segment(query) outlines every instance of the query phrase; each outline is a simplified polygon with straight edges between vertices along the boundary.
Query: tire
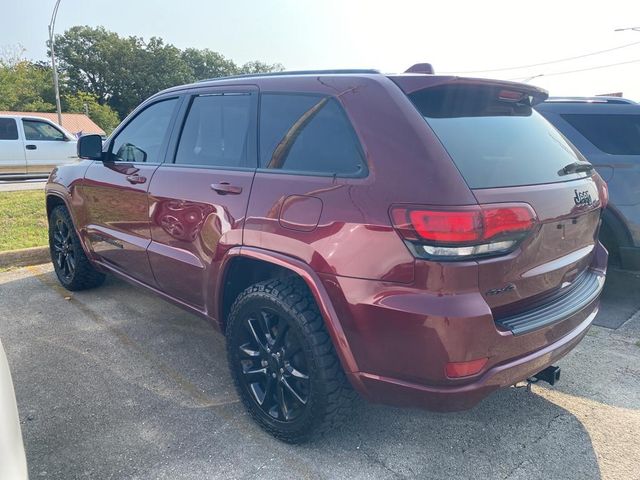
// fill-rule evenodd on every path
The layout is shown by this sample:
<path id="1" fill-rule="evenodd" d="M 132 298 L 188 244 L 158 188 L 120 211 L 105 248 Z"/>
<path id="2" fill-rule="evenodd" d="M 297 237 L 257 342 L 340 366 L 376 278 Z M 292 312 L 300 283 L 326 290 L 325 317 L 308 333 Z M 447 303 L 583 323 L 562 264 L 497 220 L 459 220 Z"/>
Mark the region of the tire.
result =
<path id="1" fill-rule="evenodd" d="M 617 267 L 621 267 L 621 259 L 619 251 L 618 242 L 615 234 L 612 228 L 608 224 L 603 222 L 601 226 L 600 234 L 599 239 L 608 251 L 609 255 L 608 262 L 610 266 Z"/>
<path id="2" fill-rule="evenodd" d="M 238 296 L 231 308 L 226 329 L 228 361 L 239 394 L 248 412 L 261 427 L 276 438 L 289 443 L 301 443 L 341 425 L 351 411 L 351 406 L 357 395 L 349 385 L 314 299 L 303 281 L 296 277 L 265 281 L 251 286 Z"/>
<path id="3" fill-rule="evenodd" d="M 65 206 L 59 205 L 53 209 L 49 217 L 49 243 L 52 262 L 59 281 L 67 290 L 76 291 L 99 287 L 104 281 L 105 275 L 94 268 L 87 258 L 76 233 L 69 213 Z"/>

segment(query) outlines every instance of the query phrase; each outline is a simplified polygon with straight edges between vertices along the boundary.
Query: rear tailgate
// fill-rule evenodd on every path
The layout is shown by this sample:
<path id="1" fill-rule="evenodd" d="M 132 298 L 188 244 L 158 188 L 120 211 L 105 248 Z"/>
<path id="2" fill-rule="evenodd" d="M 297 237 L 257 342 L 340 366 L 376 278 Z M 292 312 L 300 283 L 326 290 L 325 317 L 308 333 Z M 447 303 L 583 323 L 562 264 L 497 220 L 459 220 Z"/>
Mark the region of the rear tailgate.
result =
<path id="1" fill-rule="evenodd" d="M 528 85 L 473 79 L 441 78 L 425 77 L 425 87 L 419 88 L 419 77 L 411 77 L 406 84 L 394 79 L 405 92 L 439 139 L 465 180 L 483 210 L 512 205 L 528 205 L 536 212 L 533 227 L 516 243 L 510 241 L 511 248 L 491 254 L 491 249 L 465 250 L 465 243 L 444 245 L 439 254 L 461 255 L 469 251 L 486 253 L 469 257 L 477 260 L 479 276 L 478 281 L 480 291 L 496 318 L 508 317 L 542 306 L 548 310 L 544 300 L 552 298 L 562 304 L 561 292 L 569 292 L 582 283 L 595 251 L 601 210 L 599 179 L 583 156 L 550 124 L 531 107 L 546 97 L 545 93 Z M 581 291 L 570 300 L 574 303 L 578 300 L 591 301 L 602 285 L 598 279 L 598 289 L 584 295 Z M 528 331 L 542 324 L 537 318 Z M 500 237 L 490 240 L 499 244 Z"/>
<path id="2" fill-rule="evenodd" d="M 595 249 L 600 213 L 597 184 L 592 177 L 572 181 L 542 185 L 472 190 L 480 203 L 525 202 L 533 207 L 537 215 L 539 224 L 529 237 L 525 239 L 518 249 L 508 255 L 479 261 L 479 288 L 485 299 L 497 317 L 522 311 L 546 294 L 559 288 L 570 288 L 571 283 L 590 265 Z M 579 203 L 578 197 L 591 199 L 591 203 Z"/>

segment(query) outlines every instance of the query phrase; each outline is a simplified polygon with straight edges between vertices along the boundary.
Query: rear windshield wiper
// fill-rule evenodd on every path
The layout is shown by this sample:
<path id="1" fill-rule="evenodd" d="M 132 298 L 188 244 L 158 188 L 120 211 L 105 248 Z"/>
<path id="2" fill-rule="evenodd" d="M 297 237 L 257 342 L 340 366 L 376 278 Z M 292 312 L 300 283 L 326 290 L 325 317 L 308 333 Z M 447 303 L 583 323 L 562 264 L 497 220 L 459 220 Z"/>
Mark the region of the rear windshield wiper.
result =
<path id="1" fill-rule="evenodd" d="M 564 175 L 582 172 L 591 172 L 594 168 L 593 164 L 582 162 L 574 162 L 567 165 L 562 168 L 558 173 L 560 175 Z"/>

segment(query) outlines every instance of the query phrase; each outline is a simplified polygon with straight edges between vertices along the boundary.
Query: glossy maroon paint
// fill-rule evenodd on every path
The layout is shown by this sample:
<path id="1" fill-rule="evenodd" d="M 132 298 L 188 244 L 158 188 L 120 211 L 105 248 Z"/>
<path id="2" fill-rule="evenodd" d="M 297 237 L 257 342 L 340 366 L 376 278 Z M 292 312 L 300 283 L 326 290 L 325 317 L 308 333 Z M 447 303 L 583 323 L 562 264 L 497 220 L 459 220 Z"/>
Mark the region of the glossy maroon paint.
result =
<path id="1" fill-rule="evenodd" d="M 470 190 L 437 138 L 404 93 L 446 82 L 479 82 L 426 75 L 385 76 L 362 73 L 358 75 L 308 75 L 230 79 L 170 89 L 145 102 L 140 108 L 160 98 L 214 91 L 309 92 L 335 96 L 346 111 L 361 144 L 369 171 L 365 178 L 342 178 L 276 173 L 259 169 L 229 170 L 175 165 L 170 162 L 179 127 L 169 135 L 165 162 L 147 165 L 86 161 L 54 171 L 47 186 L 48 202 L 64 201 L 69 208 L 86 252 L 96 265 L 155 291 L 162 297 L 209 319 L 224 330 L 223 298 L 231 263 L 238 258 L 250 258 L 286 268 L 304 279 L 317 302 L 346 373 L 357 391 L 374 401 L 444 410 L 469 408 L 493 390 L 527 378 L 563 356 L 584 336 L 597 310 L 597 299 L 562 321 L 517 337 L 495 326 L 495 314 L 525 310 L 532 301 L 570 282 L 587 267 L 605 276 L 607 253 L 596 240 L 601 204 L 579 209 L 567 202 L 575 188 L 586 189 L 597 200 L 599 177 L 544 186 Z M 389 221 L 391 204 L 454 206 L 526 201 L 537 213 L 536 229 L 515 252 L 501 257 L 465 262 L 438 262 L 415 259 Z M 477 375 L 456 379 L 445 377 L 447 362 L 461 362 L 488 357 L 487 365 Z M 511 283 L 516 288 L 500 296 L 488 297 L 486 291 Z M 146 181 L 133 184 L 126 178 L 135 173 Z M 518 86 L 538 96 L 544 93 L 529 86 Z"/>

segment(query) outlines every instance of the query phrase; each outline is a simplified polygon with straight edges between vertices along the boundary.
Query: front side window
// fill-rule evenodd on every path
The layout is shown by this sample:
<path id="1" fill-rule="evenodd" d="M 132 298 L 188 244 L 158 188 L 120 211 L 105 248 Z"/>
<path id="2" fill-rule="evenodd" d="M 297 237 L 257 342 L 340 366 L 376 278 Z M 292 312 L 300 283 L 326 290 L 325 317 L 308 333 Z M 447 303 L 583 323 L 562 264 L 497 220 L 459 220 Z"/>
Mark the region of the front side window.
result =
<path id="1" fill-rule="evenodd" d="M 562 114 L 561 117 L 565 120 L 590 142 L 601 151 L 613 155 L 640 155 L 640 115 L 612 114 Z"/>
<path id="2" fill-rule="evenodd" d="M 0 118 L 0 140 L 17 140 L 18 136 L 17 125 L 15 119 L 11 118 Z"/>
<path id="3" fill-rule="evenodd" d="M 355 133 L 346 115 L 337 101 L 333 98 L 314 95 L 294 94 L 263 94 L 261 99 L 260 118 L 260 167 L 264 169 L 325 175 L 362 176 L 366 173 L 365 162 Z"/>
<path id="4" fill-rule="evenodd" d="M 46 122 L 35 120 L 27 120 L 23 120 L 23 125 L 25 133 L 25 139 L 33 141 L 65 141 L 65 135 L 59 130 L 50 124 Z"/>
<path id="5" fill-rule="evenodd" d="M 252 93 L 228 93 L 201 95 L 193 98 L 181 135 L 175 159 L 175 164 L 217 167 L 248 168 L 255 168 L 255 154 L 250 152 L 251 138 L 256 138 L 252 133 L 255 128 L 252 119 L 254 115 L 252 105 Z"/>
<path id="6" fill-rule="evenodd" d="M 168 134 L 168 130 L 178 99 L 174 98 L 155 103 L 144 109 L 120 131 L 112 142 L 111 151 L 111 157 L 113 161 L 135 162 L 158 163 L 162 161 L 161 147 L 165 141 Z"/>

